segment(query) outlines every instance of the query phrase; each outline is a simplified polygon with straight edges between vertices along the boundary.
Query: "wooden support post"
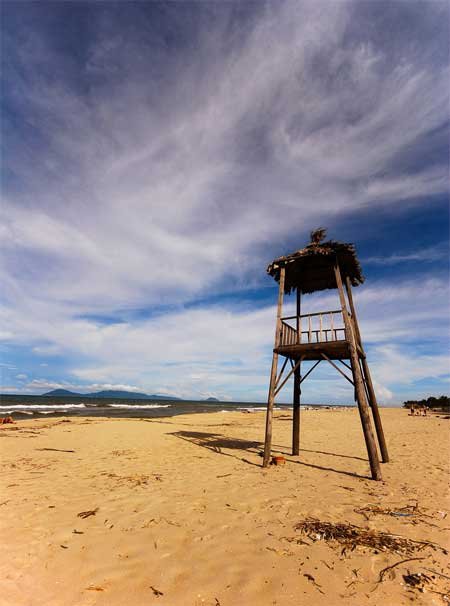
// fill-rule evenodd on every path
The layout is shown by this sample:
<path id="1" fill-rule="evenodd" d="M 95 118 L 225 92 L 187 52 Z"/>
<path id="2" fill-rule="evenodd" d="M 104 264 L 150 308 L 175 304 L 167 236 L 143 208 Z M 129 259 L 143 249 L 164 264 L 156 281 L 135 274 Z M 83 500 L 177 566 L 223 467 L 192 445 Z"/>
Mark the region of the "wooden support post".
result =
<path id="1" fill-rule="evenodd" d="M 368 364 L 363 347 L 352 294 L 351 283 L 348 277 L 346 279 L 346 288 L 352 316 L 356 337 L 359 341 L 359 345 L 362 351 L 361 361 L 363 378 L 367 388 L 369 404 L 371 408 L 377 435 L 382 460 L 383 464 L 389 462 L 389 457 L 377 401 L 375 392 L 372 381 Z"/>
<path id="2" fill-rule="evenodd" d="M 301 361 L 300 363 L 294 372 L 293 405 L 293 422 L 292 445 L 292 454 L 295 456 L 299 455 L 300 449 L 300 407 L 301 389 L 300 385 L 301 377 Z M 297 343 L 299 343 L 301 306 L 301 294 L 299 288 L 297 288 L 297 306 L 296 310 L 297 322 Z"/>
<path id="3" fill-rule="evenodd" d="M 301 391 L 300 383 L 301 379 L 301 363 L 295 370 L 294 373 L 293 402 L 293 422 L 292 445 L 292 454 L 295 456 L 299 455 L 300 449 L 300 431 Z"/>
<path id="4" fill-rule="evenodd" d="M 380 464 L 378 458 L 375 440 L 372 429 L 370 416 L 364 388 L 363 380 L 359 364 L 359 360 L 357 350 L 357 342 L 350 319 L 348 314 L 340 271 L 337 261 L 334 270 L 340 299 L 343 317 L 346 330 L 346 336 L 349 346 L 351 363 L 353 370 L 356 396 L 370 465 L 372 479 L 377 480 L 382 480 Z"/>
<path id="5" fill-rule="evenodd" d="M 273 409 L 275 397 L 276 380 L 278 361 L 278 354 L 274 351 L 273 356 L 268 401 L 266 419 L 265 442 L 263 463 L 263 467 L 267 467 L 270 461 L 272 434 L 272 425 Z M 283 301 L 285 278 L 285 267 L 280 268 L 279 292 L 278 296 L 277 317 L 274 344 L 274 348 L 277 348 L 279 344 L 281 324 L 281 314 Z"/>

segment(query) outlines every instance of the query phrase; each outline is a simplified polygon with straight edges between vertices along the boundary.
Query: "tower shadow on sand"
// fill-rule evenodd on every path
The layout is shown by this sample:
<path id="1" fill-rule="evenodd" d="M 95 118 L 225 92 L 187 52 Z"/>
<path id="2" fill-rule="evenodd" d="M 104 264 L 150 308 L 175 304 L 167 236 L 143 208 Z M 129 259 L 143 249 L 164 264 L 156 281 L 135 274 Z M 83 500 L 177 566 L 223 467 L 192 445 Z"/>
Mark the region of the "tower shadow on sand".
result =
<path id="1" fill-rule="evenodd" d="M 220 455 L 231 457 L 250 465 L 258 467 L 261 466 L 245 457 L 245 453 L 263 456 L 264 443 L 260 441 L 255 441 L 226 436 L 217 433 L 190 431 L 179 431 L 168 434 L 205 449 Z M 273 445 L 272 451 L 290 458 L 285 459 L 289 465 L 292 463 L 309 468 L 367 480 L 367 477 L 356 473 L 324 466 L 308 463 L 291 458 L 286 446 L 280 445 Z M 321 454 L 326 456 L 348 458 L 366 461 L 360 457 L 354 457 L 349 455 L 304 449 L 300 452 Z M 225 450 L 230 450 L 236 452 L 225 452 Z"/>

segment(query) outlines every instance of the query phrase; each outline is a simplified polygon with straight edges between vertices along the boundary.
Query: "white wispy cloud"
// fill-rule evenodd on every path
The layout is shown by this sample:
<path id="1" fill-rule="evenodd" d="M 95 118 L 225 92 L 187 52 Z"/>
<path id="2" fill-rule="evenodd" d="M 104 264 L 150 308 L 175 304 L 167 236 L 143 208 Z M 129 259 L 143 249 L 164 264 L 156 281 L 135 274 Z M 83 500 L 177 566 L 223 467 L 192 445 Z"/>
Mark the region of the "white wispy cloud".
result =
<path id="1" fill-rule="evenodd" d="M 363 264 L 384 265 L 388 266 L 391 265 L 395 265 L 399 263 L 416 261 L 429 263 L 445 259 L 449 259 L 449 251 L 448 246 L 442 245 L 430 247 L 405 254 L 395 254 L 387 256 L 377 256 L 369 257 L 363 260 Z"/>
<path id="2" fill-rule="evenodd" d="M 236 303 L 230 307 L 218 306 L 174 311 L 137 321 L 105 325 L 100 322 L 72 317 L 70 308 L 57 306 L 37 308 L 33 316 L 27 314 L 21 309 L 9 310 L 4 319 L 15 333 L 16 343 L 33 344 L 37 354 L 46 355 L 51 351 L 79 360 L 67 368 L 78 387 L 94 383 L 113 384 L 118 377 L 139 389 L 188 397 L 199 397 L 213 390 L 225 397 L 237 399 L 265 399 L 267 390 L 271 351 L 273 346 L 275 306 L 243 310 Z M 355 289 L 355 299 L 362 332 L 380 393 L 391 400 L 395 385 L 445 374 L 444 365 L 448 323 L 448 284 L 435 279 L 424 284 L 408 281 L 395 285 L 383 282 Z M 331 369 L 326 374 L 315 372 L 305 389 L 305 398 L 328 397 L 335 400 L 352 398 L 352 391 L 336 376 L 331 391 L 326 383 L 335 372 Z M 339 307 L 336 293 L 326 292 L 319 296 L 304 297 L 304 312 Z M 405 352 L 419 341 L 432 343 L 429 349 L 403 356 L 398 352 Z M 287 296 L 286 315 L 292 304 Z M 46 379 L 45 389 L 52 388 Z M 34 388 L 45 388 L 35 382 Z"/>
<path id="3" fill-rule="evenodd" d="M 85 70 L 100 69 L 111 76 L 85 96 L 67 81 L 50 78 L 36 69 L 36 61 L 61 74 L 65 59 L 54 54 L 34 35 L 17 54 L 17 94 L 47 141 L 44 163 L 24 160 L 21 146 L 5 158 L 9 169 L 26 185 L 25 193 L 8 194 L 3 202 L 5 259 L 8 275 L 31 296 L 38 296 L 44 283 L 49 298 L 93 306 L 153 302 L 173 296 L 190 297 L 225 281 L 230 274 L 246 280 L 249 272 L 265 260 L 262 245 L 269 238 L 275 242 L 297 231 L 302 234 L 326 213 L 333 217 L 355 208 L 445 191 L 448 183 L 443 167 L 425 167 L 412 173 L 399 169 L 393 174 L 391 165 L 419 139 L 445 122 L 447 114 L 447 67 L 424 68 L 413 53 L 397 65 L 390 65 L 385 48 L 368 39 L 346 48 L 344 41 L 354 17 L 352 3 L 329 4 L 326 14 L 312 2 L 286 3 L 262 12 L 240 44 L 222 52 L 228 41 L 224 31 L 206 33 L 197 41 L 200 50 L 190 63 L 179 60 L 163 78 L 164 95 L 157 99 L 154 82 L 135 58 L 150 51 L 140 39 L 119 43 L 125 36 L 100 21 Z M 203 56 L 201 77 L 196 58 Z M 116 81 L 126 72 L 126 81 Z"/>

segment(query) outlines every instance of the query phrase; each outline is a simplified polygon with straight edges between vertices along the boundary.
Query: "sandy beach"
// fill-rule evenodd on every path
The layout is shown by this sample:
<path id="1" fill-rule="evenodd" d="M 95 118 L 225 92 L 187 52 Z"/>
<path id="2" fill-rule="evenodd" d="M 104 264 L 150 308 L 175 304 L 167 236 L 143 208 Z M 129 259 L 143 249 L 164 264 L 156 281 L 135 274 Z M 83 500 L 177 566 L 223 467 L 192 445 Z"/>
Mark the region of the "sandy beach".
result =
<path id="1" fill-rule="evenodd" d="M 381 409 L 391 462 L 382 466 L 383 482 L 371 481 L 357 409 L 337 410 L 307 410 L 302 413 L 301 457 L 290 456 L 290 414 L 276 412 L 274 422 L 274 454 L 284 454 L 287 464 L 262 470 L 260 454 L 264 432 L 264 414 L 236 412 L 190 415 L 158 419 L 99 419 L 81 418 L 22 421 L 0 428 L 1 469 L 0 516 L 2 544 L 0 554 L 1 606 L 165 605 L 176 606 L 362 605 L 447 604 L 450 583 L 447 549 L 450 523 L 448 485 L 449 421 L 439 416 L 410 417 L 405 410 Z M 377 550 L 363 545 L 348 549 L 339 542 L 300 532 L 295 526 L 313 518 L 322 522 L 353 524 L 362 530 L 391 533 L 417 542 L 410 553 Z"/>

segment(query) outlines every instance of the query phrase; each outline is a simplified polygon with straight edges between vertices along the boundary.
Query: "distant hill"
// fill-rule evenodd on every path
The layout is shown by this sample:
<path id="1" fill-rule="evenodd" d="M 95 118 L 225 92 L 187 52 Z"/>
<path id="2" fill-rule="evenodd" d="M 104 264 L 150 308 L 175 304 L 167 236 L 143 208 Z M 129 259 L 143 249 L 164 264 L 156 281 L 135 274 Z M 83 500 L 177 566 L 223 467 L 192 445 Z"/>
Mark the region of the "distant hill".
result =
<path id="1" fill-rule="evenodd" d="M 115 390 L 109 390 L 90 393 L 78 393 L 63 389 L 56 389 L 49 392 L 42 394 L 42 396 L 49 397 L 72 397 L 95 398 L 114 398 L 131 399 L 172 400 L 180 400 L 182 399 L 174 396 L 161 395 L 155 394 L 149 395 L 144 393 Z"/>
<path id="2" fill-rule="evenodd" d="M 219 402 L 221 401 L 217 398 L 213 397 L 210 397 L 206 399 L 203 401 L 210 402 Z"/>
<path id="3" fill-rule="evenodd" d="M 41 395 L 46 396 L 50 396 L 57 397 L 68 396 L 77 397 L 81 396 L 81 394 L 75 393 L 68 390 L 62 389 L 56 389 Z"/>

